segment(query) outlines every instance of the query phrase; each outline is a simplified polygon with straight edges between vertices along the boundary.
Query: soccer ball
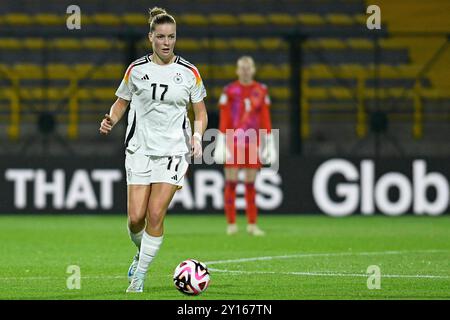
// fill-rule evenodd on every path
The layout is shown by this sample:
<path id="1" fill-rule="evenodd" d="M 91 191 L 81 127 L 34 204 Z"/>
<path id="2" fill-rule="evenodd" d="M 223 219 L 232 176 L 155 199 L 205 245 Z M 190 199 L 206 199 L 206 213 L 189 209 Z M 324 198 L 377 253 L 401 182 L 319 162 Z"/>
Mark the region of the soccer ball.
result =
<path id="1" fill-rule="evenodd" d="M 174 284 L 177 289 L 181 292 L 188 295 L 198 295 L 206 290 L 208 286 L 210 281 L 210 277 L 209 272 L 205 264 L 196 260 L 192 259 L 188 259 L 183 261 L 176 267 L 173 278 Z"/>

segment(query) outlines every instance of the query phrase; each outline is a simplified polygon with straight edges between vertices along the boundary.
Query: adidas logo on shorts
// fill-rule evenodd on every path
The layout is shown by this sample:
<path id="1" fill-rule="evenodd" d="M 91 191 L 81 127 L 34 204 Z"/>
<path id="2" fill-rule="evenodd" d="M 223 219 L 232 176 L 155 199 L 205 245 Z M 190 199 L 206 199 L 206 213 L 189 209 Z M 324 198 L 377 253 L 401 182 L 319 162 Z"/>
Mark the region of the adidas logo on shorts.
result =
<path id="1" fill-rule="evenodd" d="M 175 175 L 171 177 L 171 179 L 176 180 L 177 180 L 177 175 Z"/>

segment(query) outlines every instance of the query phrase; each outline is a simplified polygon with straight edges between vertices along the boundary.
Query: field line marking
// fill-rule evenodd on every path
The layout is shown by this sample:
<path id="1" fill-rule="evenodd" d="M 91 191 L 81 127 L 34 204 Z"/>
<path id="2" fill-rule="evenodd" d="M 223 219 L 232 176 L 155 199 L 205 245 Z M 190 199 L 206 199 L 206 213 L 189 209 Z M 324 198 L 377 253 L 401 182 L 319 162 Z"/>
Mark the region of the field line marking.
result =
<path id="1" fill-rule="evenodd" d="M 312 253 L 300 254 L 286 255 L 272 256 L 254 257 L 234 259 L 220 260 L 212 261 L 208 261 L 204 262 L 206 265 L 227 264 L 225 263 L 246 262 L 266 260 L 281 259 L 308 257 L 342 256 L 363 255 L 380 255 L 414 253 L 430 253 L 449 252 L 449 250 L 412 250 L 410 251 L 390 251 L 368 252 L 346 252 L 324 253 Z"/>
<path id="2" fill-rule="evenodd" d="M 388 251 L 366 252 L 347 252 L 325 253 L 296 254 L 292 255 L 269 256 L 234 259 L 210 261 L 205 262 L 210 271 L 218 272 L 240 274 L 277 274 L 307 276 L 320 276 L 343 277 L 368 277 L 368 274 L 343 273 L 329 272 L 328 271 L 322 272 L 284 272 L 262 271 L 246 271 L 222 269 L 213 268 L 209 267 L 211 265 L 257 261 L 294 258 L 311 257 L 342 256 L 350 256 L 358 255 L 362 256 L 367 255 L 395 255 L 409 253 L 434 253 L 449 252 L 449 250 L 439 250 L 432 249 L 428 250 L 410 250 L 396 251 L 392 250 Z M 446 279 L 450 278 L 450 276 L 440 275 L 407 275 L 383 274 L 382 277 L 389 278 L 413 278 Z"/>
<path id="3" fill-rule="evenodd" d="M 369 274 L 347 273 L 341 273 L 327 272 L 329 271 L 323 272 L 284 272 L 262 271 L 247 271 L 233 270 L 223 269 L 209 268 L 210 271 L 226 273 L 245 274 L 265 274 L 288 275 L 311 276 L 318 276 L 341 277 L 364 277 L 368 278 Z M 450 278 L 450 276 L 440 275 L 401 275 L 381 274 L 381 277 L 386 278 L 429 278 L 446 279 Z"/>

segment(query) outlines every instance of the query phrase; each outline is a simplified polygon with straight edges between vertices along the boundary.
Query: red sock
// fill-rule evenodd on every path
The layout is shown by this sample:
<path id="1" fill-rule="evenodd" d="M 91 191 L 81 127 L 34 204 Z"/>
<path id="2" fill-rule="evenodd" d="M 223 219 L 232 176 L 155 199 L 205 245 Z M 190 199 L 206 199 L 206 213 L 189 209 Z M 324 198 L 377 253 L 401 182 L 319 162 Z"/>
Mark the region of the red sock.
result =
<path id="1" fill-rule="evenodd" d="M 246 183 L 245 185 L 246 189 L 245 194 L 246 204 L 246 208 L 247 220 L 249 224 L 255 224 L 257 219 L 257 209 L 255 201 L 256 193 L 255 186 L 254 188 L 254 183 Z"/>
<path id="2" fill-rule="evenodd" d="M 236 190 L 236 182 L 234 181 L 226 181 L 224 193 L 224 197 L 225 203 L 224 202 L 225 213 L 227 220 L 228 224 L 234 224 L 236 221 L 236 210 L 235 205 L 236 193 L 235 188 Z"/>

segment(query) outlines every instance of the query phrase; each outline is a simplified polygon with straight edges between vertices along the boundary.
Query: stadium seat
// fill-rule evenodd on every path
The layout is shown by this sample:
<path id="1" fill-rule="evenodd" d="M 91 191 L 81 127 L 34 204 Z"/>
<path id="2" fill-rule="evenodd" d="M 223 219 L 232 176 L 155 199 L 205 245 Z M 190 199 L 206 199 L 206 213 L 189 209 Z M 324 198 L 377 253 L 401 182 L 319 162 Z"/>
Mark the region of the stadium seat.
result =
<path id="1" fill-rule="evenodd" d="M 230 40 L 230 47 L 236 50 L 253 51 L 258 49 L 258 42 L 252 39 L 248 38 L 235 38 Z"/>
<path id="2" fill-rule="evenodd" d="M 285 64 L 281 65 L 267 64 L 258 65 L 257 63 L 257 72 L 256 74 L 257 78 L 264 80 L 281 79 L 286 79 L 286 81 L 289 77 L 290 73 L 289 65 Z"/>
<path id="3" fill-rule="evenodd" d="M 113 99 L 114 99 L 116 88 L 110 87 L 106 87 L 104 88 L 102 87 L 92 88 L 92 96 L 94 99 L 110 101 Z"/>
<path id="4" fill-rule="evenodd" d="M 269 14 L 267 17 L 268 21 L 272 24 L 280 26 L 292 26 L 296 24 L 297 22 L 296 18 L 289 14 L 285 13 L 278 13 L 274 14 Z"/>
<path id="5" fill-rule="evenodd" d="M 237 19 L 234 15 L 228 14 L 212 14 L 210 15 L 209 16 L 209 21 L 211 24 L 223 26 L 234 26 L 239 24 L 239 19 Z"/>
<path id="6" fill-rule="evenodd" d="M 268 23 L 267 19 L 263 16 L 259 14 L 240 14 L 238 17 L 239 20 L 242 24 L 250 26 L 258 26 L 263 25 Z"/>
<path id="7" fill-rule="evenodd" d="M 92 22 L 98 24 L 98 25 L 111 26 L 117 26 L 123 23 L 122 22 L 121 16 L 109 13 L 103 13 L 101 14 L 95 14 L 91 16 L 91 18 Z"/>
<path id="8" fill-rule="evenodd" d="M 45 75 L 49 77 L 51 79 L 69 79 L 75 77 L 76 77 L 76 75 L 72 68 L 68 65 L 59 63 L 60 64 L 47 64 L 44 71 L 46 72 Z"/>
<path id="9" fill-rule="evenodd" d="M 13 69 L 13 73 L 15 77 L 16 76 L 21 79 L 42 79 L 44 75 L 43 68 L 39 65 L 31 64 L 27 64 L 23 63 L 25 64 L 18 64 L 14 65 Z"/>
<path id="10" fill-rule="evenodd" d="M 229 46 L 229 44 L 227 40 L 216 38 L 212 38 L 208 39 L 203 39 L 201 42 L 202 46 L 206 49 L 213 50 L 222 51 L 226 50 Z"/>
<path id="11" fill-rule="evenodd" d="M 127 24 L 129 25 L 136 26 L 144 26 L 149 24 L 148 19 L 149 19 L 148 15 L 133 13 L 126 13 L 122 15 L 122 21 Z"/>
<path id="12" fill-rule="evenodd" d="M 349 100 L 354 99 L 355 97 L 354 91 L 352 88 L 346 87 L 333 87 L 328 89 L 330 96 L 331 97 L 338 100 L 344 100 L 342 99 Z"/>
<path id="13" fill-rule="evenodd" d="M 303 92 L 307 98 L 319 100 L 320 99 L 324 99 L 324 100 L 329 98 L 329 94 L 327 89 L 326 88 L 318 87 L 306 87 Z"/>
<path id="14" fill-rule="evenodd" d="M 45 40 L 42 38 L 25 38 L 22 42 L 23 47 L 28 50 L 40 50 L 44 48 L 45 46 Z"/>
<path id="15" fill-rule="evenodd" d="M 66 21 L 66 17 L 62 15 L 59 15 L 47 13 L 42 13 L 44 14 L 35 14 L 34 19 L 38 24 L 51 26 L 60 25 L 65 25 Z"/>
<path id="16" fill-rule="evenodd" d="M 288 45 L 283 39 L 277 38 L 263 38 L 259 40 L 259 45 L 262 49 L 269 50 L 283 50 L 287 49 Z"/>
<path id="17" fill-rule="evenodd" d="M 279 87 L 274 86 L 269 88 L 269 92 L 270 96 L 274 99 L 281 100 L 285 100 L 289 99 L 290 95 L 290 91 L 289 88 L 284 86 L 280 87 Z"/>
<path id="18" fill-rule="evenodd" d="M 179 20 L 181 20 L 181 23 L 192 26 L 204 26 L 208 24 L 209 22 L 208 18 L 206 15 L 196 14 L 182 14 L 184 15 L 180 15 Z"/>
<path id="19" fill-rule="evenodd" d="M 357 50 L 373 50 L 374 46 L 374 42 L 367 39 L 365 39 L 351 38 L 346 40 L 346 43 L 349 48 Z"/>
<path id="20" fill-rule="evenodd" d="M 34 18 L 30 15 L 19 13 L 11 13 L 3 16 L 3 20 L 6 24 L 13 25 L 21 26 L 22 25 L 30 25 L 34 23 Z"/>
<path id="21" fill-rule="evenodd" d="M 210 74 L 214 79 L 221 80 L 229 80 L 233 79 L 233 81 L 236 77 L 236 66 L 234 65 L 212 65 L 210 68 Z"/>
<path id="22" fill-rule="evenodd" d="M 0 38 L 0 48 L 7 50 L 17 50 L 21 49 L 22 45 L 21 41 L 17 40 L 19 39 L 11 38 Z"/>
<path id="23" fill-rule="evenodd" d="M 77 50 L 81 49 L 81 43 L 79 39 L 71 38 L 56 38 L 56 39 L 48 41 L 49 48 L 55 49 L 68 50 Z"/>
<path id="24" fill-rule="evenodd" d="M 333 13 L 334 14 L 329 14 L 325 15 L 325 18 L 328 23 L 333 25 L 340 26 L 348 26 L 353 24 L 354 22 L 353 18 L 350 16 L 345 14 L 341 14 Z"/>
<path id="25" fill-rule="evenodd" d="M 176 43 L 176 47 L 177 51 L 178 49 L 184 51 L 195 51 L 202 50 L 202 42 L 198 40 L 186 38 L 180 38 L 182 39 L 178 39 Z"/>
<path id="26" fill-rule="evenodd" d="M 118 40 L 109 40 L 102 38 L 84 38 L 86 39 L 81 39 L 81 43 L 80 44 L 83 49 L 96 50 L 109 50 L 113 49 L 115 44 Z"/>
<path id="27" fill-rule="evenodd" d="M 315 26 L 321 25 L 325 24 L 325 20 L 323 19 L 321 15 L 317 14 L 303 14 L 303 13 L 297 15 L 297 21 L 304 25 Z"/>

